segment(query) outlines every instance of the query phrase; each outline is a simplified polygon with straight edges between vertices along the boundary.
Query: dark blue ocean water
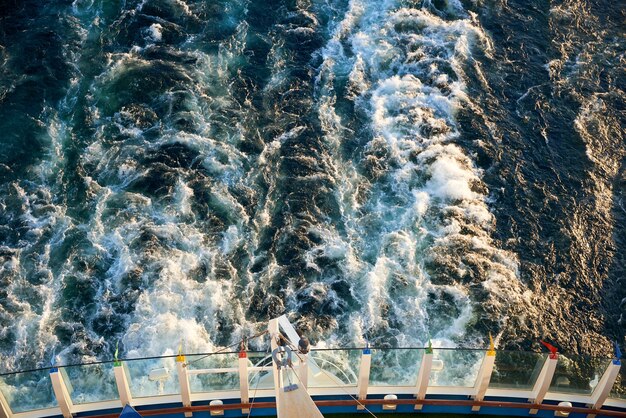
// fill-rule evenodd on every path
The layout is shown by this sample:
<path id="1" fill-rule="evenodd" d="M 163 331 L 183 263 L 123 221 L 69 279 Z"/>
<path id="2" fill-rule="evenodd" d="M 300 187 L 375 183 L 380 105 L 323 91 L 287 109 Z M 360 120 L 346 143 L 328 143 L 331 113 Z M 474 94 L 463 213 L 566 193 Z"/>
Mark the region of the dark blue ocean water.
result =
<path id="1" fill-rule="evenodd" d="M 538 338 L 546 338 L 568 352 L 608 354 L 610 338 L 623 342 L 626 317 L 621 319 L 626 247 L 625 99 L 624 4 L 597 0 L 264 0 L 54 0 L 0 0 L 0 367 L 3 371 L 45 365 L 55 353 L 63 363 L 111 358 L 117 342 L 125 357 L 171 353 L 182 339 L 188 352 L 210 351 L 257 332 L 268 318 L 285 313 L 313 340 L 332 345 L 423 345 L 430 336 L 437 346 L 483 346 L 489 331 L 498 337 L 500 347 L 534 349 Z"/>

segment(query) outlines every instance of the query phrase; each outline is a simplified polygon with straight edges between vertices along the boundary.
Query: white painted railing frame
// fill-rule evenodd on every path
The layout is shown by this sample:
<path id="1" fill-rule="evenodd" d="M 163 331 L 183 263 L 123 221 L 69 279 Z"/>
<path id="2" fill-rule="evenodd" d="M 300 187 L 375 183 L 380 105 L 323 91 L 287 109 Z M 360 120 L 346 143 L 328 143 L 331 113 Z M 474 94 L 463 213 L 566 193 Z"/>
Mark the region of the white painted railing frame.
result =
<path id="1" fill-rule="evenodd" d="M 495 364 L 496 354 L 495 350 L 489 349 L 484 358 L 474 387 L 475 393 L 472 398 L 477 401 L 482 401 L 488 388 L 491 378 Z M 480 406 L 474 406 L 471 411 L 480 411 Z"/>
<path id="2" fill-rule="evenodd" d="M 133 405 L 133 399 L 130 390 L 129 383 L 127 379 L 126 373 L 124 369 L 123 363 L 117 361 L 114 365 L 114 374 L 120 400 L 122 407 L 129 405 Z"/>
<path id="3" fill-rule="evenodd" d="M 432 349 L 428 348 L 422 359 L 417 379 L 415 395 L 418 400 L 422 400 L 425 399 L 428 387 L 428 383 L 430 379 L 433 361 L 433 356 Z M 414 408 L 416 410 L 421 410 L 424 405 L 416 404 Z"/>
<path id="4" fill-rule="evenodd" d="M 246 352 L 242 350 L 239 354 L 238 361 L 238 366 L 240 390 L 240 395 L 241 403 L 249 403 L 249 381 L 248 358 Z M 248 414 L 250 411 L 247 407 L 241 410 L 243 414 Z"/>
<path id="5" fill-rule="evenodd" d="M 239 367 L 231 367 L 227 368 L 219 368 L 203 369 L 199 369 L 187 370 L 187 375 L 213 374 L 237 373 L 239 373 Z"/>
<path id="6" fill-rule="evenodd" d="M 300 358 L 300 362 L 298 368 L 298 376 L 299 380 L 305 388 L 308 388 L 308 377 L 309 361 L 309 357 L 308 353 L 301 353 L 298 355 Z"/>
<path id="7" fill-rule="evenodd" d="M 541 404 L 548 390 L 554 376 L 558 359 L 558 354 L 552 353 L 544 363 L 531 393 L 531 397 L 528 400 L 534 404 Z M 539 411 L 536 409 L 531 409 L 529 413 L 533 415 Z"/>
<path id="8" fill-rule="evenodd" d="M 0 393 L 0 418 L 13 418 L 13 415 L 10 407 L 1 390 Z"/>
<path id="9" fill-rule="evenodd" d="M 238 367 L 202 369 L 189 369 L 181 348 L 176 359 L 180 390 L 179 394 L 132 399 L 129 378 L 122 363 L 116 359 L 113 369 L 120 400 L 74 405 L 71 398 L 72 386 L 63 368 L 51 367 L 50 379 L 58 407 L 14 413 L 0 390 L 0 418 L 38 418 L 62 415 L 66 418 L 71 418 L 74 413 L 112 409 L 119 401 L 122 406 L 129 404 L 136 406 L 176 403 L 181 399 L 183 406 L 190 406 L 194 402 L 222 399 L 240 399 L 243 404 L 250 402 L 250 373 L 273 370 L 274 389 L 263 389 L 259 391 L 260 396 L 271 397 L 273 391 L 277 402 L 282 390 L 285 370 L 277 370 L 275 364 L 263 366 L 251 366 L 243 347 L 240 353 Z M 369 395 L 389 395 L 390 391 L 397 395 L 413 395 L 421 401 L 428 396 L 462 395 L 480 401 L 484 400 L 485 395 L 528 399 L 530 414 L 536 414 L 539 410 L 533 409 L 546 399 L 550 401 L 566 401 L 585 404 L 592 409 L 599 410 L 606 405 L 626 410 L 626 401 L 608 399 L 621 369 L 620 352 L 608 365 L 591 394 L 567 394 L 548 392 L 554 377 L 559 356 L 554 350 L 544 362 L 532 390 L 498 389 L 488 389 L 495 365 L 496 353 L 492 343 L 481 364 L 474 387 L 428 387 L 434 361 L 431 347 L 427 348 L 420 365 L 416 384 L 412 387 L 370 386 L 370 379 L 372 356 L 369 347 L 363 350 L 356 384 L 343 390 L 351 395 L 357 395 L 359 400 L 366 400 Z M 214 373 L 238 373 L 240 387 L 231 391 L 191 393 L 189 375 L 208 374 Z M 278 347 L 281 329 L 292 345 L 297 347 L 300 337 L 284 315 L 270 321 L 268 326 L 272 350 Z M 301 361 L 295 368 L 301 382 L 306 386 L 309 367 L 314 374 L 320 369 L 314 358 L 305 354 L 299 353 Z M 309 392 L 313 396 L 335 395 L 341 384 L 333 387 L 311 388 Z M 416 405 L 415 409 L 421 409 L 423 405 Z M 480 407 L 473 407 L 472 411 L 478 411 Z M 250 412 L 242 408 L 242 414 Z M 192 413 L 185 413 L 189 418 Z M 365 409 L 359 405 L 357 409 Z M 595 414 L 587 417 L 594 418 Z"/>
<path id="10" fill-rule="evenodd" d="M 188 369 L 185 356 L 180 353 L 176 358 L 176 364 L 180 390 L 181 400 L 184 407 L 188 407 L 191 406 L 191 393 L 188 373 Z M 191 417 L 193 413 L 189 412 L 185 412 L 185 417 Z"/>
<path id="11" fill-rule="evenodd" d="M 619 359 L 614 359 L 610 363 L 594 390 L 591 396 L 591 402 L 587 405 L 594 409 L 601 409 L 610 394 L 610 393 L 619 374 L 621 367 L 621 363 Z M 586 418 L 594 418 L 595 414 L 589 414 Z"/>
<path id="12" fill-rule="evenodd" d="M 73 411 L 73 404 L 62 375 L 57 367 L 50 369 L 50 377 L 52 384 L 53 391 L 60 409 L 64 417 L 65 418 L 71 418 Z"/>
<path id="13" fill-rule="evenodd" d="M 591 405 L 592 401 L 600 402 L 599 394 L 609 390 L 611 376 L 605 371 L 594 391 L 591 395 L 554 393 L 548 392 L 544 398 L 553 401 L 569 401 L 573 403 L 582 403 Z M 438 396 L 460 395 L 470 397 L 475 394 L 475 387 L 438 387 L 430 386 L 427 391 L 428 396 L 440 397 Z M 10 414 L 9 418 L 40 418 L 57 416 L 61 415 L 61 409 L 57 407 L 22 412 L 18 413 L 11 411 L 8 402 L 5 406 Z M 203 402 L 215 399 L 237 399 L 241 396 L 239 389 L 227 391 L 205 392 L 192 394 L 192 402 Z M 415 395 L 416 387 L 405 387 L 373 386 L 369 385 L 366 392 L 367 396 L 376 395 L 388 395 L 392 390 L 395 395 Z M 73 406 L 73 413 L 79 413 L 90 411 L 107 411 L 121 404 L 119 399 L 109 401 L 86 404 L 77 404 Z M 133 406 L 139 406 L 177 403 L 180 399 L 180 394 L 132 399 Z M 531 398 L 532 390 L 498 389 L 490 388 L 487 392 L 486 396 L 496 396 L 500 398 Z M 313 397 L 336 395 L 339 387 L 327 387 L 319 388 L 313 387 L 308 390 Z M 608 398 L 602 406 L 608 406 L 620 409 L 626 410 L 626 401 L 615 398 Z M 273 397 L 275 388 L 271 389 L 261 389 L 257 392 L 260 397 Z M 268 371 L 271 367 L 266 366 L 262 367 L 248 367 L 249 373 L 257 369 Z M 356 396 L 358 389 L 355 385 L 345 390 Z M 608 365 L 611 369 L 616 370 L 617 366 Z M 118 370 L 124 373 L 120 366 Z"/>
<path id="14" fill-rule="evenodd" d="M 278 347 L 277 339 L 279 338 L 280 329 L 279 331 L 279 319 L 271 319 L 268 324 L 268 332 L 270 336 L 270 343 L 272 353 Z M 280 374 L 278 369 L 273 363 L 272 368 L 274 382 L 275 396 L 276 401 L 278 401 L 282 387 L 281 383 Z M 283 417 L 277 417 L 280 418 L 285 418 Z"/>
<path id="15" fill-rule="evenodd" d="M 367 397 L 369 382 L 371 366 L 371 351 L 369 348 L 365 348 L 362 353 L 361 360 L 359 368 L 359 372 L 357 386 L 358 400 L 365 400 Z M 358 410 L 363 410 L 364 406 L 359 404 L 357 407 Z"/>
<path id="16" fill-rule="evenodd" d="M 298 343 L 300 339 L 300 337 L 295 329 L 286 316 L 282 314 L 277 320 L 279 325 L 283 330 L 291 343 L 294 347 L 298 347 Z"/>

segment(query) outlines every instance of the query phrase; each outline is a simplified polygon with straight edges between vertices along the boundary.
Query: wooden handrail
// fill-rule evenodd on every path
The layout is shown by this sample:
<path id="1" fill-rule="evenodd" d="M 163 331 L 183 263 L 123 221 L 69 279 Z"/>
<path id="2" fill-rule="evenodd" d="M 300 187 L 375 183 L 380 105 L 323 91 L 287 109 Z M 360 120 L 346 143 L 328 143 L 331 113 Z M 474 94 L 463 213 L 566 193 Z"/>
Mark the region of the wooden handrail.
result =
<path id="1" fill-rule="evenodd" d="M 601 415 L 615 417 L 626 417 L 626 412 L 578 407 L 569 407 L 545 404 L 534 404 L 519 402 L 489 401 L 455 400 L 433 399 L 399 399 L 395 400 L 369 399 L 358 401 L 349 398 L 348 400 L 318 400 L 314 403 L 319 407 L 356 406 L 360 404 L 367 405 L 412 405 L 453 406 L 472 407 L 476 406 L 485 407 L 527 409 L 549 410 L 573 413 Z M 214 410 L 226 410 L 249 409 L 276 409 L 276 402 L 256 402 L 252 403 L 238 403 L 218 405 L 199 405 L 188 407 L 178 407 L 137 411 L 143 416 L 152 416 L 190 412 L 204 412 Z M 89 418 L 118 418 L 120 414 L 105 414 L 103 415 L 90 415 Z"/>

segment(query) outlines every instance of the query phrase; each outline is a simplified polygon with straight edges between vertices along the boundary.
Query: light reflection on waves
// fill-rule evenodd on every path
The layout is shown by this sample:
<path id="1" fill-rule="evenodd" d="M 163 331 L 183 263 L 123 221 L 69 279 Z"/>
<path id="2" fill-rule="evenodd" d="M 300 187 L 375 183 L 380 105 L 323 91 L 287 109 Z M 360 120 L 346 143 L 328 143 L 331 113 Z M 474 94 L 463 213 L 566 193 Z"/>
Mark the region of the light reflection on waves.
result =
<path id="1" fill-rule="evenodd" d="M 485 204 L 487 192 L 473 163 L 454 142 L 458 135 L 455 119 L 457 108 L 472 105 L 465 93 L 463 66 L 471 56 L 471 48 L 488 48 L 485 35 L 460 8 L 452 19 L 444 20 L 427 11 L 398 8 L 395 2 L 371 4 L 353 0 L 350 10 L 337 26 L 335 36 L 324 50 L 325 63 L 322 67 L 322 85 L 319 92 L 320 109 L 329 142 L 334 145 L 342 175 L 342 213 L 347 225 L 347 236 L 341 237 L 329 228 L 323 234 L 329 246 L 341 248 L 343 274 L 354 279 L 357 298 L 364 308 L 342 320 L 350 334 L 400 345 L 424 343 L 428 333 L 446 345 L 469 337 L 466 328 L 469 322 L 489 321 L 497 330 L 509 309 L 516 311 L 530 308 L 530 294 L 518 280 L 515 255 L 499 250 L 489 235 L 495 221 Z M 359 147 L 348 152 L 342 143 L 359 142 Z M 359 127 L 350 117 L 364 123 L 365 129 Z M 489 317 L 493 312 L 503 316 L 495 320 Z"/>
<path id="2" fill-rule="evenodd" d="M 136 15 L 138 9 L 125 11 L 113 25 L 90 29 L 100 34 L 107 47 L 91 52 L 108 60 L 101 75 L 80 80 L 88 96 L 69 111 L 80 122 L 81 106 L 88 107 L 87 125 L 69 128 L 91 134 L 77 141 L 81 145 L 77 184 L 53 184 L 51 192 L 40 186 L 47 196 L 75 187 L 80 193 L 70 219 L 59 205 L 48 233 L 33 251 L 42 252 L 42 245 L 63 261 L 55 269 L 44 252 L 39 266 L 54 285 L 43 298 L 48 302 L 41 313 L 39 301 L 29 300 L 16 288 L 12 295 L 36 311 L 31 315 L 21 312 L 20 322 L 13 327 L 19 342 L 38 341 L 25 351 L 20 343 L 14 356 L 32 362 L 46 359 L 55 345 L 63 347 L 62 358 L 98 356 L 119 336 L 127 353 L 140 346 L 144 355 L 148 352 L 161 353 L 183 337 L 191 341 L 189 350 L 210 350 L 212 341 L 220 341 L 220 331 L 232 331 L 244 313 L 233 302 L 232 288 L 243 286 L 232 261 L 244 245 L 246 212 L 228 187 L 242 182 L 247 157 L 236 148 L 241 139 L 241 126 L 229 124 L 233 118 L 245 122 L 236 99 L 229 90 L 245 33 L 245 23 L 227 35 L 223 48 L 200 53 L 201 40 L 184 48 L 161 46 L 160 42 L 180 35 L 178 25 L 161 19 L 158 38 L 149 17 Z M 16 205 L 28 210 L 35 193 L 16 188 Z M 28 277 L 37 271 L 19 260 L 20 252 L 11 252 L 10 263 Z M 124 37 L 143 19 L 150 31 L 138 31 L 146 38 Z M 36 224 L 46 220 L 39 212 L 27 228 L 37 234 Z M 94 9 L 80 13 L 96 15 L 102 20 L 114 18 Z M 63 152 L 74 152 L 67 141 Z M 245 183 L 235 190 L 246 194 Z M 107 48 L 126 52 L 107 53 Z M 144 335 L 152 335 L 154 339 L 148 342 Z M 146 4 L 140 11 L 149 12 Z"/>
<path id="3" fill-rule="evenodd" d="M 51 292 L 38 295 L 32 315 L 22 312 L 18 351 L 31 339 L 40 342 L 37 351 L 16 354 L 44 360 L 56 344 L 66 358 L 107 356 L 117 338 L 128 356 L 170 353 L 183 338 L 189 351 L 208 351 L 251 330 L 259 320 L 286 310 L 300 313 L 299 324 L 315 336 L 330 336 L 330 343 L 360 342 L 364 339 L 400 345 L 423 343 L 427 332 L 444 344 L 464 338 L 468 321 L 475 321 L 475 303 L 488 300 L 493 311 L 523 301 L 515 274 L 515 257 L 498 249 L 489 236 L 494 221 L 485 204 L 487 192 L 471 159 L 457 144 L 456 107 L 467 105 L 462 68 L 474 47 L 486 48 L 482 33 L 459 8 L 456 17 L 446 21 L 429 12 L 396 7 L 396 2 L 352 2 L 324 47 L 319 5 L 281 10 L 276 16 L 253 15 L 251 5 L 222 2 L 128 2 L 126 12 L 74 4 L 85 29 L 86 57 L 76 57 L 80 69 L 88 57 L 100 64 L 69 93 L 68 105 L 50 137 L 61 139 L 51 146 L 53 166 L 40 167 L 45 182 L 32 190 L 14 189 L 32 232 L 41 224 L 50 225 L 33 252 L 42 258 L 33 266 L 15 268 L 23 275 L 42 271 L 43 282 L 55 284 Z M 53 194 L 74 188 L 75 201 L 52 206 Z M 74 168 L 77 176 L 67 184 L 56 184 L 57 171 Z M 76 166 L 66 167 L 65 154 L 80 153 Z M 50 216 L 38 212 L 41 200 L 51 205 Z M 265 65 L 263 77 L 252 75 L 259 63 Z M 24 256 L 13 252 L 9 264 Z M 504 285 L 513 296 L 501 294 Z"/>
<path id="4" fill-rule="evenodd" d="M 251 215 L 242 202 L 241 196 L 254 200 L 260 198 L 255 186 L 255 157 L 240 150 L 247 136 L 253 136 L 246 113 L 252 110 L 238 95 L 237 73 L 245 63 L 244 47 L 248 29 L 244 10 L 229 16 L 226 20 L 239 22 L 217 48 L 206 48 L 202 37 L 187 32 L 183 43 L 161 45 L 170 35 L 167 24 L 145 31 L 147 46 L 134 46 L 129 53 L 113 54 L 108 68 L 93 85 L 94 103 L 92 110 L 94 125 L 104 128 L 84 155 L 85 166 L 94 174 L 94 193 L 106 208 L 111 197 L 100 194 L 101 181 L 125 203 L 129 194 L 144 197 L 136 208 L 112 205 L 113 212 L 95 214 L 107 226 L 96 240 L 115 261 L 106 272 L 114 297 L 127 289 L 135 291 L 135 299 L 124 326 L 122 339 L 126 353 L 162 353 L 172 349 L 172 341 L 186 340 L 186 351 L 211 350 L 214 344 L 224 344 L 241 334 L 246 308 L 240 303 L 241 293 L 251 280 L 245 266 L 250 256 L 249 242 L 255 238 Z M 111 141 L 109 129 L 121 137 Z"/>

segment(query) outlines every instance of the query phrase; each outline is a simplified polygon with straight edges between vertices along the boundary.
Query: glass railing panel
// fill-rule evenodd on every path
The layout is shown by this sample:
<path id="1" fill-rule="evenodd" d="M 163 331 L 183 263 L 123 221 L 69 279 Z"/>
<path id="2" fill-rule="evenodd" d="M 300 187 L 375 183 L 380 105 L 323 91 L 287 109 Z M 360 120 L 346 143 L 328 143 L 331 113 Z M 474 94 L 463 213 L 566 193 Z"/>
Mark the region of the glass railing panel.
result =
<path id="1" fill-rule="evenodd" d="M 611 359 L 604 359 L 579 356 L 571 356 L 559 355 L 555 373 L 549 389 L 550 392 L 591 394 L 610 363 Z"/>
<path id="2" fill-rule="evenodd" d="M 622 360 L 622 364 L 619 373 L 610 393 L 610 398 L 621 399 L 623 400 L 626 399 L 626 360 Z"/>
<path id="3" fill-rule="evenodd" d="M 372 386 L 415 386 L 417 383 L 417 379 L 420 367 L 425 350 L 423 349 L 371 349 L 372 354 L 369 384 Z"/>
<path id="4" fill-rule="evenodd" d="M 357 385 L 362 349 L 346 349 L 344 350 L 314 350 L 309 353 L 309 360 L 308 383 L 308 387 L 339 387 L 343 386 L 348 387 Z"/>
<path id="5" fill-rule="evenodd" d="M 119 399 L 112 362 L 103 364 L 86 365 L 65 367 L 61 369 L 66 386 L 71 399 L 74 404 L 82 404 Z"/>
<path id="6" fill-rule="evenodd" d="M 175 361 L 173 357 L 152 359 L 125 360 L 123 364 L 127 377 L 132 397 L 137 398 L 170 395 L 180 393 L 180 389 Z"/>
<path id="7" fill-rule="evenodd" d="M 507 351 L 498 351 L 496 355 L 494 367 L 489 386 L 491 388 L 511 389 L 522 390 L 532 390 L 544 364 L 548 357 L 548 353 L 521 352 Z"/>
<path id="8" fill-rule="evenodd" d="M 238 353 L 221 353 L 219 354 L 197 356 L 187 356 L 186 360 L 191 392 L 196 393 L 235 390 L 239 390 Z M 217 369 L 225 370 L 228 369 L 234 369 L 234 371 L 221 373 L 204 373 L 198 374 L 194 371 Z"/>
<path id="9" fill-rule="evenodd" d="M 254 396 L 254 392 L 257 390 L 266 389 L 273 389 L 274 387 L 273 373 L 271 369 L 266 371 L 260 370 L 259 371 L 249 370 L 248 377 L 249 387 L 251 396 Z M 247 353 L 248 359 L 248 367 L 272 367 L 272 361 L 271 354 L 266 352 L 257 352 L 255 353 Z"/>
<path id="10" fill-rule="evenodd" d="M 19 373 L 0 377 L 0 390 L 7 401 L 13 413 L 18 413 L 27 411 L 43 409 L 57 406 L 49 374 L 49 370 L 38 371 Z"/>
<path id="11" fill-rule="evenodd" d="M 480 350 L 448 349 L 433 349 L 433 365 L 429 381 L 429 386 L 443 386 L 470 387 L 474 386 L 486 351 Z"/>

